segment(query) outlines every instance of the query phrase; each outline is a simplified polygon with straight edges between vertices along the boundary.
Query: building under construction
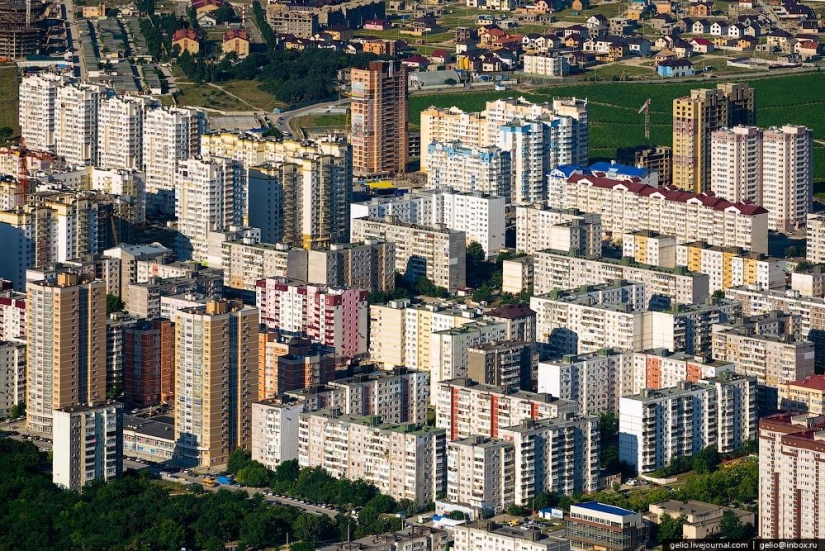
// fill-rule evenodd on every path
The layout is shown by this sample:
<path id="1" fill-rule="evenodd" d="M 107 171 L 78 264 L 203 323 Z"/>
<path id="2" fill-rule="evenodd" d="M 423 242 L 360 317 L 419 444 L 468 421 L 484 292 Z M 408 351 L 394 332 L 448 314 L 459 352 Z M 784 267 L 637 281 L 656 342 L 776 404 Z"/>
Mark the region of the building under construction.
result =
<path id="1" fill-rule="evenodd" d="M 53 49 L 65 48 L 65 28 L 61 16 L 59 5 L 37 0 L 0 0 L 0 56 L 15 59 L 24 57 L 28 55 L 46 52 Z"/>

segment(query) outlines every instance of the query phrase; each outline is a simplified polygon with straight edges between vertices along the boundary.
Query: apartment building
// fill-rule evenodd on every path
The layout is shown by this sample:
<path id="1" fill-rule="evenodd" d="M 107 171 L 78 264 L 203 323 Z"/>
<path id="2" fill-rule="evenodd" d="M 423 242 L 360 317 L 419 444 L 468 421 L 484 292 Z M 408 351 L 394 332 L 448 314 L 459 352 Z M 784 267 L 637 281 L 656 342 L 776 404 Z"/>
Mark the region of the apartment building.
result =
<path id="1" fill-rule="evenodd" d="M 683 267 L 669 268 L 651 265 L 641 265 L 626 257 L 621 260 L 606 258 L 599 255 L 586 256 L 573 252 L 558 251 L 553 249 L 534 253 L 534 292 L 538 295 L 549 293 L 555 289 L 571 289 L 589 285 L 595 285 L 614 280 L 627 280 L 645 284 L 645 306 L 680 304 L 688 305 L 704 302 L 710 295 L 708 274 L 689 271 Z"/>
<path id="2" fill-rule="evenodd" d="M 755 98 L 755 90 L 744 84 L 725 83 L 718 85 L 716 89 L 693 89 L 688 96 L 675 99 L 673 103 L 673 185 L 682 190 L 698 193 L 710 190 L 711 162 L 712 153 L 711 138 L 712 132 L 725 127 L 754 124 L 756 115 Z"/>
<path id="3" fill-rule="evenodd" d="M 255 239 L 243 238 L 239 240 L 223 241 L 222 246 L 222 257 L 221 266 L 224 272 L 224 286 L 245 291 L 255 291 L 255 282 L 269 276 L 303 280 L 307 281 L 307 253 L 305 249 L 291 247 L 283 243 L 272 244 L 268 243 L 257 243 Z"/>
<path id="4" fill-rule="evenodd" d="M 166 278 L 159 276 L 153 276 L 146 282 L 129 285 L 128 301 L 126 305 L 126 311 L 135 318 L 153 319 L 162 317 L 174 320 L 172 316 L 175 310 L 169 302 L 163 300 L 175 296 L 182 298 L 190 297 L 193 301 L 198 297 L 221 298 L 223 294 L 223 274 L 218 270 L 202 268 L 194 271 L 183 270 L 187 275 L 179 277 Z"/>
<path id="5" fill-rule="evenodd" d="M 733 202 L 750 202 L 762 205 L 762 132 L 759 128 L 751 126 L 737 126 L 732 128 L 722 128 L 711 133 L 710 179 L 709 183 L 712 191 L 717 195 Z"/>
<path id="6" fill-rule="evenodd" d="M 634 393 L 632 371 L 634 355 L 628 352 L 602 349 L 594 353 L 581 355 L 567 355 L 558 360 L 543 361 L 538 364 L 538 392 L 555 396 L 561 399 L 576 402 L 581 413 L 585 415 L 599 415 L 605 412 L 619 412 L 619 397 Z"/>
<path id="7" fill-rule="evenodd" d="M 649 521 L 660 526 L 665 514 L 673 518 L 677 518 L 683 514 L 685 522 L 682 526 L 682 539 L 686 540 L 709 539 L 713 537 L 722 537 L 720 529 L 723 520 L 728 512 L 733 514 L 743 525 L 748 524 L 755 526 L 755 514 L 747 509 L 732 508 L 693 500 L 667 500 L 649 505 Z"/>
<path id="8" fill-rule="evenodd" d="M 672 268 L 676 266 L 676 258 L 677 242 L 675 236 L 662 235 L 649 230 L 642 230 L 622 235 L 622 257 L 629 257 L 642 264 Z"/>
<path id="9" fill-rule="evenodd" d="M 466 378 L 442 381 L 433 385 L 436 390 L 436 426 L 445 429 L 450 440 L 476 435 L 498 438 L 500 428 L 512 427 L 528 419 L 538 420 L 554 418 L 578 411 L 578 403 L 559 399 L 548 394 L 521 391 L 515 392 L 506 388 L 483 384 Z"/>
<path id="10" fill-rule="evenodd" d="M 809 268 L 797 269 L 791 273 L 791 283 L 790 288 L 800 293 L 804 297 L 821 298 L 825 297 L 825 267 L 816 265 Z"/>
<path id="11" fill-rule="evenodd" d="M 686 381 L 693 383 L 718 377 L 722 377 L 724 373 L 736 371 L 736 363 L 724 360 L 715 360 L 708 356 L 695 356 L 679 352 L 674 352 L 664 349 L 657 349 L 633 354 L 632 361 L 632 386 L 631 393 L 637 394 L 646 388 L 656 390 L 678 386 L 679 382 Z"/>
<path id="12" fill-rule="evenodd" d="M 518 294 L 530 290 L 534 285 L 534 265 L 532 256 L 523 256 L 502 261 L 502 293 Z"/>
<path id="13" fill-rule="evenodd" d="M 553 249 L 563 251 L 575 251 L 585 255 L 600 255 L 602 232 L 601 217 L 572 209 L 560 209 L 539 205 L 516 206 L 516 250 L 530 254 L 547 249 Z"/>
<path id="14" fill-rule="evenodd" d="M 441 141 L 430 143 L 422 148 L 421 168 L 427 175 L 427 188 L 436 190 L 451 189 L 465 193 L 473 193 L 478 192 L 505 199 L 509 202 L 512 196 L 512 159 L 510 151 L 504 151 L 495 146 L 483 146 L 471 145 L 463 141 Z M 422 132 L 422 143 L 425 143 Z"/>
<path id="15" fill-rule="evenodd" d="M 503 513 L 514 501 L 513 484 L 515 480 L 515 449 L 512 443 L 500 440 L 478 436 L 471 436 L 467 438 L 448 442 L 446 455 L 447 501 L 472 509 L 478 518 L 482 518 L 486 515 Z"/>
<path id="16" fill-rule="evenodd" d="M 779 398 L 778 409 L 795 414 L 823 415 L 825 411 L 825 375 L 811 375 L 802 379 L 778 384 L 778 392 Z"/>
<path id="17" fill-rule="evenodd" d="M 431 353 L 430 372 L 433 382 L 439 382 L 444 380 L 467 377 L 469 348 L 487 343 L 502 341 L 505 337 L 505 324 L 482 319 L 449 329 L 433 332 L 431 341 L 432 345 Z M 432 396 L 433 404 L 436 396 Z"/>
<path id="18" fill-rule="evenodd" d="M 21 80 L 19 88 L 19 121 L 21 129 L 21 135 L 29 148 L 37 150 L 56 151 L 56 118 L 55 105 L 57 98 L 57 90 L 67 85 L 69 80 L 66 76 L 47 73 L 31 75 Z"/>
<path id="19" fill-rule="evenodd" d="M 422 170 L 429 173 L 431 151 L 429 147 L 432 144 L 454 144 L 460 142 L 461 146 L 469 149 L 490 147 L 493 142 L 490 125 L 483 113 L 473 113 L 465 112 L 456 107 L 446 108 L 429 107 L 421 112 L 420 124 L 422 149 L 421 164 Z"/>
<path id="20" fill-rule="evenodd" d="M 396 244 L 395 269 L 403 273 L 405 278 L 414 283 L 421 277 L 427 277 L 434 285 L 443 287 L 452 293 L 466 285 L 466 232 L 447 229 L 438 229 L 412 224 L 386 221 L 370 218 L 360 218 L 352 221 L 351 241 L 355 242 L 370 239 L 379 239 Z"/>
<path id="21" fill-rule="evenodd" d="M 169 319 L 140 320 L 123 330 L 123 348 L 122 361 L 124 400 L 129 403 L 144 407 L 161 403 L 170 403 L 174 398 L 174 383 L 175 379 L 174 358 L 174 326 Z"/>
<path id="22" fill-rule="evenodd" d="M 26 347 L 23 343 L 5 342 L 0 342 L 0 414 L 4 417 L 10 417 L 9 411 L 12 407 L 24 404 L 26 400 Z"/>
<path id="23" fill-rule="evenodd" d="M 231 453 L 239 448 L 249 451 L 251 444 L 251 404 L 257 399 L 258 373 L 255 367 L 258 355 L 257 325 L 259 312 L 255 308 L 225 301 L 210 301 L 203 307 L 188 308 L 178 312 L 175 324 L 175 397 L 176 401 L 174 434 L 177 444 L 176 459 L 184 465 L 210 467 L 226 464 Z"/>
<path id="24" fill-rule="evenodd" d="M 121 476 L 123 471 L 123 405 L 115 401 L 98 405 L 77 405 L 54 410 L 53 457 L 53 483 L 68 490 L 80 491 L 88 484 L 97 480 L 110 481 Z"/>
<path id="25" fill-rule="evenodd" d="M 485 384 L 504 387 L 516 390 L 532 390 L 533 372 L 534 345 L 525 341 L 513 340 L 504 340 L 474 345 L 467 349 L 467 377 L 471 379 Z"/>
<path id="26" fill-rule="evenodd" d="M 97 162 L 97 148 L 98 108 L 102 90 L 99 86 L 83 84 L 71 84 L 73 85 L 58 87 L 54 107 L 56 154 L 64 159 L 69 166 L 79 166 L 92 165 Z"/>
<path id="27" fill-rule="evenodd" d="M 96 166 L 109 170 L 143 170 L 143 125 L 145 114 L 151 107 L 150 101 L 142 97 L 114 95 L 101 99 L 99 104 L 97 126 L 97 159 Z"/>
<path id="28" fill-rule="evenodd" d="M 256 285 L 256 304 L 260 311 L 260 323 L 269 329 L 278 330 L 285 335 L 306 337 L 333 348 L 337 354 L 350 358 L 358 358 L 366 355 L 368 351 L 368 314 L 367 291 L 358 289 L 330 287 L 306 284 L 285 278 L 276 277 L 258 281 Z"/>
<path id="29" fill-rule="evenodd" d="M 353 218 L 362 218 L 385 219 L 392 216 L 394 220 L 403 223 L 446 228 L 465 232 L 467 243 L 478 242 L 490 257 L 503 248 L 505 243 L 505 198 L 485 195 L 481 192 L 463 193 L 450 189 L 442 189 L 433 191 L 415 192 L 399 197 L 377 197 L 366 203 L 356 203 L 352 205 L 351 214 Z"/>
<path id="30" fill-rule="evenodd" d="M 406 172 L 408 145 L 408 112 L 407 67 L 397 62 L 373 61 L 365 68 L 351 69 L 350 76 L 352 104 L 351 109 L 351 140 L 353 152 L 353 170 L 356 175 L 391 175 Z"/>
<path id="31" fill-rule="evenodd" d="M 53 410 L 82 404 L 97 403 L 106 399 L 106 295 L 104 282 L 83 280 L 75 273 L 60 273 L 54 281 L 29 282 L 28 286 L 27 309 L 27 398 L 27 429 L 32 432 L 50 436 L 53 428 Z"/>
<path id="32" fill-rule="evenodd" d="M 758 533 L 760 538 L 773 539 L 789 538 L 796 539 L 804 538 L 815 539 L 825 537 L 825 521 L 819 513 L 819 507 L 822 502 L 825 483 L 822 470 L 818 468 L 825 436 L 825 418 L 819 416 L 782 413 L 759 419 L 759 492 Z"/>
<path id="33" fill-rule="evenodd" d="M 569 73 L 570 70 L 568 61 L 566 57 L 559 54 L 539 53 L 533 54 L 525 54 L 523 57 L 523 73 L 549 77 L 562 77 Z"/>
<path id="34" fill-rule="evenodd" d="M 598 417 L 580 416 L 572 412 L 564 412 L 553 418 L 523 419 L 518 424 L 500 428 L 500 438 L 514 445 L 516 466 L 514 500 L 517 505 L 527 506 L 537 494 L 544 492 L 555 492 L 566 495 L 574 493 L 589 493 L 599 490 L 600 460 L 600 438 Z"/>
<path id="35" fill-rule="evenodd" d="M 808 214 L 806 228 L 806 259 L 812 263 L 821 263 L 825 262 L 825 215 L 821 214 Z"/>
<path id="36" fill-rule="evenodd" d="M 654 171 L 658 174 L 658 181 L 656 185 L 668 186 L 672 184 L 672 163 L 673 151 L 671 147 L 663 146 L 656 146 L 652 147 L 638 146 L 640 147 L 621 148 L 617 149 L 617 161 L 623 164 L 647 169 Z"/>
<path id="37" fill-rule="evenodd" d="M 279 396 L 291 391 L 326 383 L 334 378 L 337 361 L 334 349 L 306 338 L 282 336 L 276 331 L 261 331 L 258 335 L 258 385 L 257 394 L 259 401 Z"/>
<path id="38" fill-rule="evenodd" d="M 334 478 L 360 479 L 377 487 L 380 492 L 399 500 L 408 499 L 420 506 L 433 502 L 436 496 L 445 491 L 446 465 L 446 438 L 444 430 L 411 423 L 401 424 L 385 424 L 378 416 L 360 417 L 342 414 L 337 410 L 322 410 L 299 414 L 298 459 L 300 467 L 322 467 Z"/>
<path id="39" fill-rule="evenodd" d="M 689 271 L 707 274 L 709 278 L 709 292 L 713 292 L 743 285 L 754 286 L 760 289 L 784 289 L 786 278 L 784 268 L 785 260 L 769 257 L 764 254 L 746 251 L 739 247 L 727 247 L 713 246 L 703 241 L 679 244 L 676 248 L 676 266 L 685 266 Z"/>
<path id="40" fill-rule="evenodd" d="M 200 137 L 205 125 L 204 113 L 195 110 L 174 107 L 170 108 L 164 107 L 146 111 L 143 123 L 143 145 L 142 158 L 145 175 L 148 208 L 168 214 L 174 214 L 176 205 L 175 195 L 177 167 L 178 163 L 198 154 L 200 149 Z"/>
<path id="41" fill-rule="evenodd" d="M 405 309 L 410 305 L 408 300 L 397 300 L 382 304 L 370 304 L 369 309 L 370 335 L 369 350 L 369 356 L 371 360 L 387 368 L 405 365 L 405 330 L 406 326 L 405 319 Z"/>
<path id="42" fill-rule="evenodd" d="M 118 294 L 124 302 L 128 302 L 128 291 L 129 285 L 139 282 L 138 262 L 161 261 L 171 256 L 171 251 L 165 247 L 157 243 L 149 245 L 133 245 L 124 243 L 110 249 L 103 251 L 103 256 L 118 259 L 120 264 L 120 286 Z"/>
<path id="43" fill-rule="evenodd" d="M 284 397 L 257 401 L 252 403 L 251 422 L 251 458 L 272 470 L 276 469 L 282 462 L 298 459 L 298 452 L 299 414 L 304 411 L 304 405 L 295 399 Z"/>
<path id="44" fill-rule="evenodd" d="M 745 441 L 756 436 L 756 379 L 727 372 L 716 378 L 693 383 L 684 380 L 674 387 L 657 390 L 645 389 L 639 394 L 620 398 L 619 421 L 619 459 L 632 465 L 641 473 L 648 473 L 669 464 L 677 457 L 694 455 L 706 446 L 715 446 L 723 454 L 740 448 Z"/>
<path id="45" fill-rule="evenodd" d="M 234 225 L 241 225 L 246 212 L 246 203 L 244 175 L 241 165 L 233 160 L 221 158 L 189 158 L 178 162 L 175 177 L 175 212 L 178 220 L 175 250 L 177 257 L 182 260 L 208 261 L 208 238 L 211 231 L 222 230 Z"/>
<path id="46" fill-rule="evenodd" d="M 26 337 L 26 294 L 12 290 L 12 281 L 0 280 L 0 301 L 0 341 L 7 341 L 18 342 L 25 341 Z"/>
<path id="47" fill-rule="evenodd" d="M 763 132 L 762 162 L 763 168 L 762 183 L 763 191 L 762 204 L 769 212 L 769 229 L 784 233 L 791 233 L 806 226 L 808 212 L 812 211 L 813 191 L 813 131 L 803 126 L 786 125 L 780 128 L 770 127 Z"/>
<path id="48" fill-rule="evenodd" d="M 712 245 L 741 247 L 756 252 L 767 253 L 768 211 L 764 208 L 753 204 L 735 203 L 711 194 L 701 194 L 669 188 L 655 188 L 637 181 L 620 180 L 585 174 L 573 173 L 558 188 L 558 205 L 563 208 L 574 208 L 601 216 L 603 238 L 620 239 L 623 234 L 646 230 L 676 237 L 678 243 L 704 241 Z"/>
<path id="49" fill-rule="evenodd" d="M 713 355 L 715 359 L 733 362 L 737 373 L 756 377 L 760 387 L 760 406 L 767 409 L 776 409 L 778 401 L 778 389 L 782 384 L 806 378 L 814 374 L 815 366 L 815 344 L 801 339 L 800 319 L 788 314 L 784 314 L 774 311 L 762 316 L 742 318 L 719 324 L 713 325 Z"/>
<path id="50" fill-rule="evenodd" d="M 480 520 L 472 523 L 458 525 L 453 528 L 455 551 L 570 551 L 570 544 L 568 540 L 547 536 L 537 529 L 530 529 L 524 530 L 514 527 L 497 524 L 489 520 Z"/>
<path id="51" fill-rule="evenodd" d="M 592 501 L 571 505 L 565 524 L 565 534 L 574 549 L 592 549 L 598 546 L 610 551 L 634 551 L 641 547 L 645 547 L 648 541 L 647 534 L 647 525 L 641 513 L 606 504 Z"/>
<path id="52" fill-rule="evenodd" d="M 434 333 L 458 327 L 479 320 L 479 313 L 474 310 L 455 308 L 448 308 L 444 305 L 430 304 L 421 304 L 413 305 L 405 304 L 404 309 L 404 328 L 403 335 L 404 365 L 411 368 L 431 372 L 433 371 L 432 356 Z M 398 334 L 392 334 L 392 322 L 386 326 L 371 325 L 371 339 L 379 338 L 385 343 L 389 339 L 398 338 Z M 392 304 L 398 304 L 397 300 Z"/>
<path id="53" fill-rule="evenodd" d="M 349 287 L 367 290 L 371 292 L 392 292 L 395 288 L 395 244 L 374 239 L 368 239 L 363 242 L 332 244 L 325 250 L 311 250 L 307 252 L 307 273 L 306 280 L 310 283 L 321 283 L 327 285 Z"/>

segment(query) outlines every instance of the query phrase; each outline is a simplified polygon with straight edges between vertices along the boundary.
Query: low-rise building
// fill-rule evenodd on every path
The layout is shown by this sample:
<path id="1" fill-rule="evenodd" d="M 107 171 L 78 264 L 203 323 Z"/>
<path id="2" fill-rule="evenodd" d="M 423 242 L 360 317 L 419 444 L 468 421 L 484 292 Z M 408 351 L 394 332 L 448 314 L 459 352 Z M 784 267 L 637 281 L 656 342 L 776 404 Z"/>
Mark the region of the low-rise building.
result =
<path id="1" fill-rule="evenodd" d="M 802 414 L 821 415 L 825 414 L 825 375 L 811 375 L 802 379 L 778 384 L 778 409 L 796 414 Z"/>
<path id="2" fill-rule="evenodd" d="M 570 551 L 571 546 L 569 541 L 544 535 L 540 530 L 533 528 L 524 530 L 514 527 L 497 524 L 489 520 L 480 520 L 473 523 L 458 525 L 453 529 L 455 551 Z"/>
<path id="3" fill-rule="evenodd" d="M 682 538 L 688 540 L 707 539 L 721 536 L 720 527 L 724 514 L 729 511 L 744 525 L 749 524 L 755 527 L 755 514 L 747 510 L 722 506 L 693 500 L 680 501 L 674 500 L 667 500 L 649 505 L 649 519 L 656 524 L 660 524 L 663 515 L 667 514 L 672 518 L 678 518 L 684 516 L 685 521 L 682 527 Z"/>
<path id="4" fill-rule="evenodd" d="M 124 456 L 137 458 L 155 462 L 166 462 L 174 459 L 176 444 L 173 424 L 154 420 L 125 415 L 123 423 L 123 450 Z"/>
<path id="5" fill-rule="evenodd" d="M 565 537 L 570 540 L 572 549 L 594 549 L 598 548 L 610 551 L 633 551 L 646 546 L 648 541 L 647 534 L 647 527 L 641 513 L 614 506 L 596 502 L 586 502 L 570 506 L 570 511 L 565 520 Z"/>

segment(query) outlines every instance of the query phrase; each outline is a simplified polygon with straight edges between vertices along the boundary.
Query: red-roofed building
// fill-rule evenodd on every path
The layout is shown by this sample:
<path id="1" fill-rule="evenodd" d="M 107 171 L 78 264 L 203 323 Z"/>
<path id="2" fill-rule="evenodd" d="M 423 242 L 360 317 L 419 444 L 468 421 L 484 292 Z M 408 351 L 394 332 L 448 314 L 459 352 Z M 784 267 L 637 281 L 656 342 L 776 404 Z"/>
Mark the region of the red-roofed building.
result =
<path id="1" fill-rule="evenodd" d="M 250 51 L 250 42 L 248 32 L 244 29 L 232 29 L 225 33 L 223 36 L 222 50 L 224 54 L 235 53 L 240 58 L 248 56 Z"/>
<path id="2" fill-rule="evenodd" d="M 222 0 L 192 0 L 191 5 L 195 10 L 197 14 L 208 13 L 216 10 L 223 6 L 225 2 Z"/>
<path id="3" fill-rule="evenodd" d="M 430 58 L 434 63 L 443 64 L 450 62 L 451 58 L 449 51 L 444 49 L 435 49 L 431 54 Z"/>
<path id="4" fill-rule="evenodd" d="M 401 60 L 401 64 L 406 66 L 412 69 L 417 69 L 426 70 L 430 63 L 429 59 L 420 55 L 413 55 L 408 57 Z"/>
<path id="5" fill-rule="evenodd" d="M 821 415 L 825 414 L 825 375 L 813 375 L 804 379 L 790 382 L 779 385 L 779 408 L 794 413 L 809 413 L 817 415 Z"/>
<path id="6" fill-rule="evenodd" d="M 187 52 L 193 55 L 199 53 L 200 46 L 197 32 L 192 29 L 189 28 L 185 29 L 178 29 L 173 35 L 172 43 L 173 47 L 177 46 L 179 49 L 181 54 Z"/>

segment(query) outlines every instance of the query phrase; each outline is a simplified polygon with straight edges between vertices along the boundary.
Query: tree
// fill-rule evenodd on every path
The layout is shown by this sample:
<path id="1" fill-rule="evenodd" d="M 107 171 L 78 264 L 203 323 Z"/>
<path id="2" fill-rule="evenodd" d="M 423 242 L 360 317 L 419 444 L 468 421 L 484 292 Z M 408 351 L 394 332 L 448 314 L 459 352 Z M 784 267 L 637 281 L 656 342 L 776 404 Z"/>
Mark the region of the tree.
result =
<path id="1" fill-rule="evenodd" d="M 107 315 L 117 312 L 122 311 L 124 307 L 124 304 L 121 298 L 117 295 L 107 294 L 106 297 L 106 303 Z"/>
<path id="2" fill-rule="evenodd" d="M 294 535 L 296 539 L 308 542 L 322 541 L 329 538 L 334 526 L 330 518 L 326 515 L 320 516 L 308 513 L 301 513 L 293 524 Z"/>
<path id="3" fill-rule="evenodd" d="M 237 475 L 241 469 L 247 466 L 251 463 L 251 455 L 246 452 L 242 449 L 238 448 L 230 454 L 227 466 L 227 471 L 233 474 Z"/>
<path id="4" fill-rule="evenodd" d="M 0 127 L 0 139 L 6 139 L 10 138 L 13 134 L 14 132 L 13 128 L 6 126 L 2 127 Z"/>
<path id="5" fill-rule="evenodd" d="M 466 519 L 466 515 L 464 512 L 457 510 L 453 510 L 455 511 L 451 511 L 446 515 L 449 519 L 461 521 Z"/>
<path id="6" fill-rule="evenodd" d="M 721 537 L 726 539 L 737 540 L 745 539 L 747 535 L 747 529 L 736 514 L 732 510 L 726 509 L 723 514 L 719 527 L 719 532 Z"/>
<path id="7" fill-rule="evenodd" d="M 692 460 L 692 468 L 699 474 L 706 474 L 712 472 L 721 461 L 721 456 L 715 447 L 716 446 L 707 446 L 700 451 Z"/>
<path id="8" fill-rule="evenodd" d="M 13 405 L 7 409 L 7 418 L 11 418 L 10 419 L 19 417 L 24 416 L 26 411 L 26 407 L 25 402 L 21 402 Z"/>
<path id="9" fill-rule="evenodd" d="M 476 289 L 473 293 L 472 297 L 473 301 L 480 303 L 483 302 L 488 303 L 492 301 L 493 296 L 492 291 L 485 281 L 478 289 Z"/>
<path id="10" fill-rule="evenodd" d="M 232 6 L 228 3 L 224 3 L 216 10 L 212 11 L 212 16 L 215 17 L 217 23 L 219 24 L 231 22 L 236 20 L 237 18 L 236 14 Z"/>
<path id="11" fill-rule="evenodd" d="M 549 507 L 554 507 L 558 504 L 559 500 L 559 496 L 555 493 L 551 492 L 543 492 L 536 495 L 533 501 L 533 509 L 538 510 L 545 509 Z"/>
<path id="12" fill-rule="evenodd" d="M 507 510 L 507 514 L 514 516 L 522 516 L 526 515 L 529 511 L 525 508 L 517 505 L 510 505 Z"/>
<path id="13" fill-rule="evenodd" d="M 453 86 L 459 83 L 454 79 L 452 78 L 447 78 L 449 79 L 445 79 L 444 84 L 449 86 Z"/>
<path id="14" fill-rule="evenodd" d="M 251 462 L 237 471 L 237 481 L 241 484 L 252 487 L 264 487 L 269 485 L 271 472 L 262 464 L 255 461 L 249 461 Z"/>
<path id="15" fill-rule="evenodd" d="M 657 535 L 657 540 L 660 545 L 667 541 L 676 541 L 682 539 L 682 528 L 686 521 L 685 515 L 681 515 L 675 519 L 665 512 L 660 519 Z"/>
<path id="16" fill-rule="evenodd" d="M 724 299 L 725 297 L 725 292 L 722 290 L 716 290 L 712 295 L 713 298 L 718 299 Z"/>

